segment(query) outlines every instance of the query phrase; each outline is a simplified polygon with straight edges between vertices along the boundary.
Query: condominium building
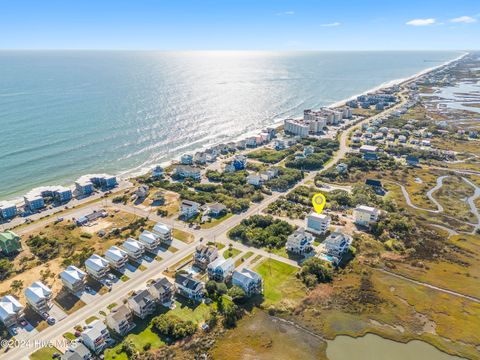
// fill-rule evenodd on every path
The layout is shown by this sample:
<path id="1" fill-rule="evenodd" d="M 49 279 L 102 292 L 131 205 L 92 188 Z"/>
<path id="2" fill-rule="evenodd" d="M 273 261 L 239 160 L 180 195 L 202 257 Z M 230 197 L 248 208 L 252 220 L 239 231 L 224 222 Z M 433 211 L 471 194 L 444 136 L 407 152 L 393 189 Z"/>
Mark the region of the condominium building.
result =
<path id="1" fill-rule="evenodd" d="M 306 230 L 315 234 L 323 234 L 327 231 L 331 221 L 331 218 L 328 216 L 323 214 L 319 214 L 315 212 L 311 212 L 307 217 L 306 222 Z"/>
<path id="2" fill-rule="evenodd" d="M 379 212 L 379 210 L 373 207 L 368 206 L 364 205 L 361 205 L 356 207 L 353 211 L 353 215 L 355 220 L 355 223 L 362 226 L 366 226 L 378 220 Z"/>

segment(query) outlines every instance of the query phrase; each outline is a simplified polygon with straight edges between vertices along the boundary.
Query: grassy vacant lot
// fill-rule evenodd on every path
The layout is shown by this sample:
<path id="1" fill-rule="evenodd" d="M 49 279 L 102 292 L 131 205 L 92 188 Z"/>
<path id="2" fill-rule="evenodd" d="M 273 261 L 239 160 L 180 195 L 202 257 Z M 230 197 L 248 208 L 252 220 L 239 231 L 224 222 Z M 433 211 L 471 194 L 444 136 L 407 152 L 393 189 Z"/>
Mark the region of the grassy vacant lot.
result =
<path id="1" fill-rule="evenodd" d="M 268 259 L 253 269 L 258 272 L 263 277 L 264 285 L 264 305 L 270 305 L 278 303 L 283 300 L 295 302 L 301 298 L 305 293 L 305 289 L 301 281 L 297 279 L 295 275 L 299 269 L 295 267 L 272 259 Z"/>
<path id="2" fill-rule="evenodd" d="M 60 351 L 54 347 L 43 347 L 45 348 L 41 348 L 30 355 L 30 360 L 51 360 L 54 353 L 56 353 L 60 354 Z"/>
<path id="3" fill-rule="evenodd" d="M 172 231 L 172 235 L 174 238 L 179 240 L 188 244 L 194 241 L 194 236 L 190 233 L 186 232 L 182 230 L 177 229 L 173 229 Z"/>
<path id="4" fill-rule="evenodd" d="M 237 249 L 232 247 L 227 249 L 223 252 L 223 256 L 226 260 L 227 259 L 231 257 L 233 258 L 236 257 L 239 253 L 240 255 L 241 251 Z"/>
<path id="5" fill-rule="evenodd" d="M 252 158 L 265 163 L 277 163 L 285 158 L 295 151 L 291 149 L 286 149 L 278 151 L 273 149 L 260 149 L 251 152 L 247 154 L 248 158 Z"/>
<path id="6" fill-rule="evenodd" d="M 469 153 L 473 154 L 480 155 L 480 142 L 475 140 L 466 140 L 451 138 L 433 138 L 431 141 L 432 146 L 440 149 L 465 153 Z"/>
<path id="7" fill-rule="evenodd" d="M 233 213 L 229 213 L 219 218 L 215 218 L 211 219 L 211 221 L 206 222 L 200 225 L 202 229 L 208 229 L 216 226 L 226 220 L 232 216 L 233 216 Z"/>

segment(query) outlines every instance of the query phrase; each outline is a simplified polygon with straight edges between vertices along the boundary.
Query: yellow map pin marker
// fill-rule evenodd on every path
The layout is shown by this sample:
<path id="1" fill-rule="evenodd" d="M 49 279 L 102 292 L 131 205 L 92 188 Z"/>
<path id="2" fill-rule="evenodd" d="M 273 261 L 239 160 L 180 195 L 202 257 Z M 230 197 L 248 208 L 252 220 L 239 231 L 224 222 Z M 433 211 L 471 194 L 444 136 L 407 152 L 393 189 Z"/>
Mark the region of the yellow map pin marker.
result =
<path id="1" fill-rule="evenodd" d="M 312 199 L 312 203 L 315 210 L 318 214 L 321 214 L 326 203 L 326 199 L 324 195 L 320 193 L 318 193 L 314 195 Z"/>

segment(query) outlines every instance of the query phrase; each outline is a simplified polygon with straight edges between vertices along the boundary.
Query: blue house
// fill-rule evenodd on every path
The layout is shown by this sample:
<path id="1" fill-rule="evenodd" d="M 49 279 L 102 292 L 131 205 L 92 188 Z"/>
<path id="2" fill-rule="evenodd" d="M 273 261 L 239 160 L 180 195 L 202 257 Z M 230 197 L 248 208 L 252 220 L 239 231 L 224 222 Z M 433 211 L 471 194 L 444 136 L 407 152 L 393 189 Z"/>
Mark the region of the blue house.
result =
<path id="1" fill-rule="evenodd" d="M 247 159 L 245 156 L 241 155 L 236 155 L 232 163 L 236 171 L 245 169 L 247 163 Z"/>
<path id="2" fill-rule="evenodd" d="M 16 216 L 17 214 L 17 209 L 15 203 L 3 202 L 1 203 L 0 204 L 0 218 L 5 219 L 10 219 Z"/>
<path id="3" fill-rule="evenodd" d="M 92 182 L 88 180 L 77 180 L 79 181 L 75 182 L 76 192 L 77 190 L 78 195 L 83 196 L 87 196 L 93 193 L 94 191 L 94 186 Z"/>
<path id="4" fill-rule="evenodd" d="M 98 187 L 103 188 L 112 188 L 116 186 L 117 185 L 117 181 L 115 176 L 105 175 L 97 175 L 99 176 L 94 176 L 90 179 L 93 184 Z"/>
<path id="5" fill-rule="evenodd" d="M 411 166 L 418 166 L 420 162 L 418 158 L 413 156 L 409 155 L 406 159 L 407 164 Z"/>
<path id="6" fill-rule="evenodd" d="M 36 211 L 44 207 L 45 207 L 45 202 L 42 196 L 38 195 L 26 195 L 28 196 L 24 196 L 25 206 L 31 211 Z"/>
<path id="7" fill-rule="evenodd" d="M 59 188 L 53 191 L 53 197 L 57 202 L 61 202 L 61 203 L 70 201 L 72 198 L 72 192 L 69 188 L 63 187 L 59 187 Z"/>

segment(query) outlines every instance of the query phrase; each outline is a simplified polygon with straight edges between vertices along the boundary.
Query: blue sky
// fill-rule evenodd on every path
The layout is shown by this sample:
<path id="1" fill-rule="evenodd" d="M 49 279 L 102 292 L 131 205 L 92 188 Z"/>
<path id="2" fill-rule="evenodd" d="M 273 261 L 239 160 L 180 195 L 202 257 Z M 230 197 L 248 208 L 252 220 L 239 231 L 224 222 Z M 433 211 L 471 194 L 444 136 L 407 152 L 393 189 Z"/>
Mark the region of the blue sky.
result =
<path id="1" fill-rule="evenodd" d="M 480 0 L 402 0 L 398 1 L 306 0 L 129 0 L 0 0 L 0 49 L 149 49 L 172 50 L 319 50 L 480 49 Z"/>

